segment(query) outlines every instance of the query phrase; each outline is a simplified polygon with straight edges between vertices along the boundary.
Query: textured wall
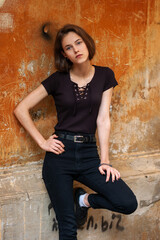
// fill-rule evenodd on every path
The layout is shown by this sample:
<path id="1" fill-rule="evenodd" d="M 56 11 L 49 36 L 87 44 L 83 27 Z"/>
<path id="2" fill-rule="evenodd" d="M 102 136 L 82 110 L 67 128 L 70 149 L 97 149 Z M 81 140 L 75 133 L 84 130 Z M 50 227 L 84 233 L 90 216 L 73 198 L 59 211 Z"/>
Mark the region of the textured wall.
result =
<path id="1" fill-rule="evenodd" d="M 71 0 L 59 1 L 55 0 L 39 1 L 28 0 L 24 1 L 16 0 L 12 1 L 6 0 L 0 0 L 0 40 L 1 54 L 0 83 L 0 130 L 1 134 L 0 141 L 1 160 L 0 165 L 4 166 L 31 161 L 35 161 L 41 158 L 44 154 L 23 129 L 12 114 L 15 105 L 31 91 L 40 84 L 40 82 L 54 71 L 53 61 L 53 43 L 56 28 L 66 23 L 73 23 L 81 25 L 92 35 L 95 40 L 97 48 L 97 52 L 93 62 L 95 64 L 108 66 L 112 68 L 115 72 L 119 85 L 114 92 L 112 122 L 111 150 L 113 154 L 125 153 L 159 151 L 159 146 L 160 138 L 158 133 L 159 127 L 160 114 L 158 110 L 160 100 L 158 88 L 159 84 L 160 50 L 159 42 L 160 34 L 160 0 L 99 0 L 101 1 L 93 0 Z M 38 105 L 31 113 L 36 125 L 45 136 L 49 136 L 53 131 L 53 125 L 56 121 L 55 110 L 53 115 L 52 99 L 49 98 Z M 43 25 L 49 22 L 52 24 L 48 26 L 52 39 L 47 40 L 42 34 Z"/>
<path id="2" fill-rule="evenodd" d="M 111 67 L 114 71 L 119 84 L 115 89 L 111 109 L 112 124 L 111 141 L 110 145 L 112 162 L 121 172 L 122 176 L 133 189 L 138 199 L 139 209 L 131 216 L 118 215 L 104 210 L 90 211 L 87 223 L 82 230 L 78 231 L 79 239 L 91 239 L 130 240 L 159 240 L 160 232 L 160 219 L 159 215 L 160 209 L 160 137 L 159 133 L 160 127 L 160 113 L 159 109 L 160 101 L 159 81 L 160 75 L 160 0 L 48 0 L 0 0 L 0 128 L 0 240 L 45 239 L 57 239 L 57 223 L 53 221 L 54 213 L 48 216 L 48 208 L 49 200 L 41 178 L 41 165 L 44 153 L 34 142 L 18 122 L 13 114 L 13 109 L 27 94 L 38 86 L 42 80 L 54 72 L 53 45 L 56 29 L 67 23 L 72 23 L 80 25 L 86 29 L 95 39 L 97 50 L 93 63 L 99 65 Z M 53 99 L 49 96 L 30 112 L 36 125 L 43 135 L 47 138 L 53 131 L 53 127 L 56 122 L 56 114 Z M 43 30 L 50 32 L 50 39 L 43 34 Z"/>
<path id="3" fill-rule="evenodd" d="M 54 211 L 50 207 L 50 201 L 41 177 L 41 166 L 39 165 L 27 164 L 24 166 L 13 167 L 7 170 L 0 170 L 0 174 L 1 179 L 0 184 L 0 240 L 58 240 L 58 226 Z M 160 232 L 160 201 L 158 201 L 160 185 L 160 173 L 141 176 L 138 175 L 130 177 L 124 177 L 124 179 L 136 193 L 139 203 L 139 208 L 131 215 L 125 215 L 102 209 L 89 209 L 87 222 L 85 224 L 82 228 L 78 230 L 78 240 L 149 240 L 159 240 Z M 78 186 L 76 182 L 74 186 Z M 125 172 L 128 171 L 126 167 Z M 92 190 L 86 189 L 90 192 Z"/>

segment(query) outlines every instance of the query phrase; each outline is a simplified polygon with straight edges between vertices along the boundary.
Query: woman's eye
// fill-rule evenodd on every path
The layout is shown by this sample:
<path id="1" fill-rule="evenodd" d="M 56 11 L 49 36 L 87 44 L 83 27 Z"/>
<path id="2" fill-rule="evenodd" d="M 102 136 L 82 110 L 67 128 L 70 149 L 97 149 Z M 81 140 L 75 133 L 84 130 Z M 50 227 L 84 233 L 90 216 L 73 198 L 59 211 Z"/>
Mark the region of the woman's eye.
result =
<path id="1" fill-rule="evenodd" d="M 66 48 L 66 50 L 70 50 L 72 48 L 70 46 Z"/>
<path id="2" fill-rule="evenodd" d="M 79 41 L 78 40 L 77 44 L 81 44 L 83 42 Z"/>

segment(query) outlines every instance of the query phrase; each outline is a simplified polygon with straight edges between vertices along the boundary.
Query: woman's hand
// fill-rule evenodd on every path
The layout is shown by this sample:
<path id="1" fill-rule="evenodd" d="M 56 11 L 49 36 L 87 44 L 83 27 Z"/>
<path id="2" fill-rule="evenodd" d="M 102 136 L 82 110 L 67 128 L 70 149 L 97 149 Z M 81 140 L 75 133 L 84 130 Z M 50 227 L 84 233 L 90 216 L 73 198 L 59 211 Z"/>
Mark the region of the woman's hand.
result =
<path id="1" fill-rule="evenodd" d="M 114 168 L 108 165 L 101 165 L 99 168 L 100 173 L 103 175 L 107 174 L 106 175 L 106 182 L 108 182 L 112 174 L 112 182 L 114 182 L 116 178 L 117 181 L 120 177 L 120 173 Z"/>
<path id="2" fill-rule="evenodd" d="M 47 151 L 52 152 L 58 155 L 64 152 L 65 151 L 64 148 L 65 147 L 63 143 L 55 138 L 59 137 L 58 136 L 54 134 L 54 135 L 51 136 L 46 140 L 42 143 L 40 147 L 44 150 Z"/>

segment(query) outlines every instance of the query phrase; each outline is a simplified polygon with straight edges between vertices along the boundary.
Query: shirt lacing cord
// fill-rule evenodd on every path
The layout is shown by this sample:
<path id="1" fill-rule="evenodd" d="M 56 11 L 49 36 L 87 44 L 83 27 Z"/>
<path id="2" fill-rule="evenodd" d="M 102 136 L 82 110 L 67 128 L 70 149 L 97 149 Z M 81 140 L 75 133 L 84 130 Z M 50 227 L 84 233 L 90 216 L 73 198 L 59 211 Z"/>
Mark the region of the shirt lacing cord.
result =
<path id="1" fill-rule="evenodd" d="M 91 93 L 91 89 L 89 85 L 89 82 L 86 86 L 80 87 L 76 84 L 73 85 L 74 96 L 75 98 L 75 103 L 74 108 L 73 115 L 76 115 L 77 111 L 77 102 L 80 100 L 86 100 L 88 96 L 89 100 L 89 113 L 93 112 L 92 111 L 92 106 Z"/>

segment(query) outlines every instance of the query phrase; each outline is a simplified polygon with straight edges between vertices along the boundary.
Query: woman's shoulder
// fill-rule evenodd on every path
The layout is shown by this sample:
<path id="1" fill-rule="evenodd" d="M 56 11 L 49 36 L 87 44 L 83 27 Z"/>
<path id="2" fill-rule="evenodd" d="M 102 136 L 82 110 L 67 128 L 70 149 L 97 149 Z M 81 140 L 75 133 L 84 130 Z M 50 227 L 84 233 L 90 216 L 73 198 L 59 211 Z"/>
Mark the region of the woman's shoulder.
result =
<path id="1" fill-rule="evenodd" d="M 49 77 L 55 78 L 59 78 L 67 76 L 69 73 L 65 72 L 61 72 L 57 70 L 58 71 L 53 72 Z"/>
<path id="2" fill-rule="evenodd" d="M 112 87 L 116 87 L 114 86 L 118 85 L 118 83 L 115 78 L 115 75 L 112 69 L 108 67 L 104 66 L 95 66 L 96 72 L 97 72 L 97 76 L 98 82 L 101 77 L 101 81 L 103 85 L 103 89 L 104 91 Z"/>
<path id="3" fill-rule="evenodd" d="M 97 74 L 97 77 L 99 74 L 102 78 L 103 75 L 105 79 L 107 77 L 108 78 L 109 76 L 109 78 L 114 76 L 114 72 L 113 71 L 110 67 L 106 66 L 101 66 L 93 65 L 95 66 L 95 70 Z"/>
<path id="4" fill-rule="evenodd" d="M 46 91 L 47 89 L 48 94 L 52 94 L 55 93 L 58 87 L 58 86 L 63 85 L 65 78 L 66 80 L 67 73 L 65 73 L 58 71 L 56 71 L 54 72 L 47 77 L 49 78 L 47 78 L 40 83 L 45 87 Z"/>
<path id="5" fill-rule="evenodd" d="M 113 72 L 113 71 L 110 67 L 106 66 L 92 65 L 98 70 L 104 72 Z"/>

